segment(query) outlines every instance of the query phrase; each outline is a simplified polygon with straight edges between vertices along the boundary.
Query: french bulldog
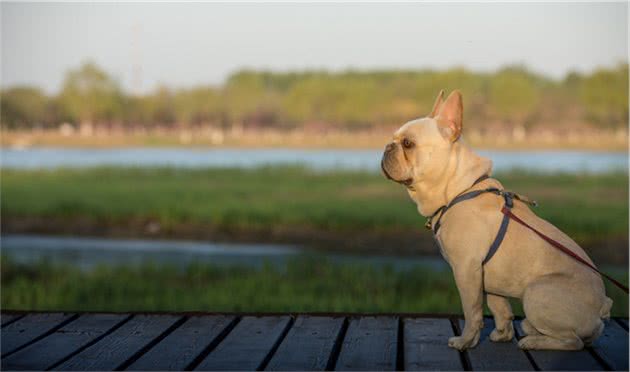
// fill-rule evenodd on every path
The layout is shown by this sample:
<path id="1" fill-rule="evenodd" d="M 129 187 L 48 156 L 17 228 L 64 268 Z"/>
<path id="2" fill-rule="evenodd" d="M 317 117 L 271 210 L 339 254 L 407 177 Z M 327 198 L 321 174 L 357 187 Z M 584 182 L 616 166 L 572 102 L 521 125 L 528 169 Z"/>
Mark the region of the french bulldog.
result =
<path id="1" fill-rule="evenodd" d="M 509 223 L 504 239 L 495 254 L 486 264 L 482 264 L 496 236 L 503 217 L 501 210 L 505 200 L 494 193 L 484 193 L 476 197 L 454 205 L 441 216 L 441 226 L 435 237 L 442 255 L 451 267 L 460 296 L 466 324 L 459 337 L 450 337 L 448 346 L 461 350 L 476 346 L 483 326 L 483 306 L 484 296 L 495 320 L 495 328 L 490 335 L 492 342 L 511 341 L 514 335 L 512 310 L 508 298 L 521 299 L 526 317 L 521 324 L 525 336 L 517 344 L 523 349 L 579 350 L 601 336 L 604 326 L 603 320 L 609 318 L 612 300 L 606 296 L 604 284 L 600 275 L 552 246 L 529 229 L 518 223 Z M 462 140 L 463 118 L 462 93 L 454 90 L 445 101 L 443 91 L 439 93 L 429 116 L 408 122 L 395 132 L 382 157 L 381 167 L 386 177 L 405 186 L 420 215 L 429 216 L 464 192 L 494 187 L 503 190 L 501 183 L 492 177 L 475 183 L 481 177 L 492 173 L 492 162 L 472 151 Z M 593 263 L 581 247 L 556 227 L 535 215 L 525 203 L 514 201 L 513 213 L 532 227 L 560 243 L 588 262 Z"/>

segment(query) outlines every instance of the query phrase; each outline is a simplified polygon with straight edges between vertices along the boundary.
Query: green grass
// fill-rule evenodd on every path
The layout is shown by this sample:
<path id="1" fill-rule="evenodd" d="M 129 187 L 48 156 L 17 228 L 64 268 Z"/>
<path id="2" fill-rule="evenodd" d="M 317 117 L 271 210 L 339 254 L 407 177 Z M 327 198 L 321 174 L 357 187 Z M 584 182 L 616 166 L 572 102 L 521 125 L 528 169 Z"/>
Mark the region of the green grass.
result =
<path id="1" fill-rule="evenodd" d="M 134 221 L 156 220 L 165 228 L 194 224 L 228 230 L 296 230 L 329 231 L 342 233 L 361 230 L 392 232 L 403 230 L 417 230 L 426 233 L 422 227 L 424 221 L 402 187 L 386 180 L 378 174 L 355 172 L 317 172 L 295 167 L 274 167 L 250 170 L 226 169 L 187 170 L 183 169 L 100 168 L 82 170 L 2 170 L 1 211 L 3 218 L 22 217 L 44 217 L 57 219 L 86 218 L 103 224 L 124 226 Z M 548 219 L 581 243 L 613 238 L 628 238 L 628 175 L 621 173 L 598 175 L 548 175 L 514 172 L 496 175 L 508 189 L 521 193 L 539 201 L 541 205 L 536 210 L 541 217 Z"/>
<path id="2" fill-rule="evenodd" d="M 227 169 L 186 170 L 180 169 L 100 168 L 80 170 L 2 170 L 0 202 L 3 224 L 16 218 L 39 218 L 43 220 L 72 221 L 84 219 L 110 226 L 134 225 L 136 221 L 158 221 L 165 229 L 191 225 L 236 231 L 260 230 L 323 231 L 348 236 L 366 231 L 396 234 L 401 231 L 428 234 L 422 226 L 424 222 L 402 187 L 385 180 L 381 175 L 359 172 L 317 172 L 295 167 L 273 167 L 249 170 Z M 87 273 L 72 267 L 43 264 L 24 267 L 4 258 L 2 262 L 1 305 L 6 309 L 45 310 L 143 311 L 323 311 L 461 313 L 459 298 L 450 271 L 440 272 L 419 269 L 399 272 L 389 268 L 377 268 L 302 259 L 290 262 L 285 270 L 268 266 L 262 269 L 193 265 L 184 270 L 146 265 L 139 268 L 102 267 Z M 547 175 L 513 172 L 496 175 L 507 188 L 538 200 L 541 205 L 536 211 L 581 242 L 628 238 L 628 175 L 620 173 L 597 175 Z M 609 287 L 608 292 L 615 302 L 613 314 L 628 316 L 628 297 L 616 288 Z M 627 284 L 627 269 L 614 275 Z"/>
<path id="3" fill-rule="evenodd" d="M 306 257 L 289 261 L 284 268 L 267 265 L 261 269 L 238 267 L 221 267 L 204 264 L 195 264 L 181 270 L 166 266 L 116 267 L 101 267 L 89 272 L 68 266 L 60 266 L 44 263 L 33 266 L 23 266 L 2 258 L 1 304 L 3 309 L 36 310 L 114 311 L 221 311 L 268 312 L 390 312 L 461 313 L 460 300 L 450 271 L 434 271 L 419 268 L 405 271 L 396 271 L 389 267 L 377 267 L 366 265 L 335 264 L 325 260 L 313 260 Z M 614 301 L 613 316 L 628 316 L 628 297 L 618 289 L 608 286 L 607 293 Z M 614 276 L 627 284 L 627 272 L 616 272 Z M 515 300 L 514 313 L 522 315 L 520 304 Z"/>

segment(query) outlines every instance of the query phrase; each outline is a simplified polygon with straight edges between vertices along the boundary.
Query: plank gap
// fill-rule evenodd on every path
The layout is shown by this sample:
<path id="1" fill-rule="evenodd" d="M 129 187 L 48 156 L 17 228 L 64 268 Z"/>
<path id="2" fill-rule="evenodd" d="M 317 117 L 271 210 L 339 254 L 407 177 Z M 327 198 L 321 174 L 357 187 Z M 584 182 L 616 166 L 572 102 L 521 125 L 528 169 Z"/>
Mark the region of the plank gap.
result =
<path id="1" fill-rule="evenodd" d="M 628 370 L 628 334 L 626 330 L 617 323 L 613 321 L 606 321 L 604 330 L 597 340 L 596 340 L 587 348 L 598 362 L 606 368 L 612 370 Z"/>
<path id="2" fill-rule="evenodd" d="M 237 316 L 211 341 L 198 356 L 194 358 L 192 362 L 183 370 L 187 371 L 192 371 L 221 343 L 236 326 L 240 321 L 243 317 Z"/>
<path id="3" fill-rule="evenodd" d="M 557 350 L 522 350 L 526 356 L 531 357 L 532 366 L 537 370 L 607 370 L 607 363 L 602 363 L 602 357 L 596 357 L 592 351 L 587 348 L 575 351 Z M 522 330 L 521 325 L 522 321 L 518 321 L 514 326 L 515 334 L 519 340 L 527 336 Z"/>
<path id="4" fill-rule="evenodd" d="M 2 358 L 5 358 L 27 347 L 40 340 L 41 340 L 55 332 L 62 327 L 75 320 L 79 317 L 79 314 L 75 314 L 62 321 L 58 324 L 47 331 L 29 341 L 6 353 L 1 355 Z"/>
<path id="5" fill-rule="evenodd" d="M 513 338 L 506 342 L 493 342 L 490 338 L 491 333 L 495 329 L 496 325 L 492 317 L 483 317 L 483 327 L 480 331 L 479 337 L 479 341 L 476 347 L 468 350 L 467 351 L 472 370 L 534 370 L 533 366 L 522 350 L 518 348 L 516 340 Z M 460 319 L 459 326 L 463 333 L 466 330 L 464 320 Z"/>
<path id="6" fill-rule="evenodd" d="M 472 371 L 471 363 L 467 352 L 465 351 L 459 351 L 460 361 L 464 370 L 467 371 Z M 455 336 L 459 336 L 461 335 L 461 331 L 459 325 L 459 320 L 457 319 L 449 318 L 453 331 L 453 332 Z"/>
<path id="7" fill-rule="evenodd" d="M 336 364 L 336 369 L 341 370 L 352 370 L 356 371 L 375 370 L 396 370 L 396 365 L 398 317 L 386 316 L 370 316 L 368 317 L 352 317 Z"/>
<path id="8" fill-rule="evenodd" d="M 144 354 L 157 344 L 176 329 L 184 323 L 188 318 L 188 316 L 183 316 L 175 322 L 168 328 L 163 332 L 139 350 L 116 368 L 113 370 L 120 371 L 125 369 L 140 358 Z"/>
<path id="9" fill-rule="evenodd" d="M 108 330 L 101 335 L 97 337 L 91 341 L 82 346 L 57 362 L 53 364 L 45 369 L 47 371 L 52 370 L 89 347 L 90 347 L 119 328 L 135 316 L 131 314 L 125 318 Z"/>
<path id="10" fill-rule="evenodd" d="M 291 316 L 285 327 L 282 332 L 279 336 L 266 356 L 256 370 L 259 371 L 263 371 L 266 367 L 277 350 L 281 343 L 285 338 L 295 321 L 295 317 Z"/>
<path id="11" fill-rule="evenodd" d="M 278 371 L 309 370 L 326 370 L 332 352 L 337 339 L 345 317 L 322 317 L 296 316 L 295 322 L 271 359 L 265 370 Z"/>
<path id="12" fill-rule="evenodd" d="M 9 325 L 18 320 L 22 319 L 27 314 L 21 314 L 23 315 L 18 315 L 14 317 L 15 318 L 9 320 L 1 325 L 2 328 Z"/>
<path id="13" fill-rule="evenodd" d="M 534 358 L 528 350 L 523 350 L 527 358 L 531 364 L 535 371 L 541 371 L 540 367 L 536 363 Z M 520 340 L 523 336 L 515 320 L 513 320 L 512 323 L 516 340 Z"/>
<path id="14" fill-rule="evenodd" d="M 336 365 L 346 333 L 349 326 L 349 321 L 347 317 L 344 317 L 342 324 L 336 338 L 330 355 L 326 366 L 326 370 L 329 371 L 335 370 Z"/>
<path id="15" fill-rule="evenodd" d="M 615 322 L 617 322 L 621 327 L 627 331 L 629 331 L 628 327 L 627 318 L 625 322 L 624 319 L 618 318 L 613 318 Z"/>
<path id="16" fill-rule="evenodd" d="M 448 319 L 443 319 L 433 318 L 427 319 L 414 317 L 414 318 L 404 318 L 404 366 L 405 370 L 413 371 L 424 370 L 447 371 L 463 371 L 464 369 L 458 350 L 448 347 L 447 340 L 454 335 L 452 325 Z"/>
<path id="17" fill-rule="evenodd" d="M 603 369 L 607 371 L 611 371 L 616 370 L 611 366 L 599 355 L 595 351 L 592 347 L 584 347 L 584 350 L 587 350 L 596 361 L 602 366 L 603 366 Z"/>
<path id="18" fill-rule="evenodd" d="M 403 371 L 405 367 L 404 342 L 404 325 L 403 318 L 399 316 L 398 321 L 397 343 L 396 366 L 396 371 Z"/>

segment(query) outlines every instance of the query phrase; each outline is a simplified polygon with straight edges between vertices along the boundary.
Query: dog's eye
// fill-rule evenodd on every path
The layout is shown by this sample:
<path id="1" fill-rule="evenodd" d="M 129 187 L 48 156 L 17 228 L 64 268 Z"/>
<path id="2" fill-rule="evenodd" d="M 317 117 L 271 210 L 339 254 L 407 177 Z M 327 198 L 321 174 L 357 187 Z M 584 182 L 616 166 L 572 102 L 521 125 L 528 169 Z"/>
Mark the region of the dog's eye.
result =
<path id="1" fill-rule="evenodd" d="M 408 139 L 406 137 L 402 142 L 403 147 L 408 148 L 412 148 L 414 145 L 414 143 Z"/>

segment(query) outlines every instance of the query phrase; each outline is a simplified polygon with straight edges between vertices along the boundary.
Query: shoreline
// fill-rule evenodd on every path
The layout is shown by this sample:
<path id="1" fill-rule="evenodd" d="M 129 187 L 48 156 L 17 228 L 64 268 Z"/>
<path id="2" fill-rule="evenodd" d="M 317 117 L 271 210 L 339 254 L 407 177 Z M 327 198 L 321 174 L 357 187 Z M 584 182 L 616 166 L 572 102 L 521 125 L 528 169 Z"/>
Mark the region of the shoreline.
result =
<path id="1" fill-rule="evenodd" d="M 203 129 L 174 128 L 174 129 L 137 132 L 113 131 L 83 133 L 79 131 L 67 133 L 56 130 L 1 130 L 0 147 L 7 148 L 52 147 L 87 148 L 160 147 L 215 148 L 250 148 L 254 149 L 271 148 L 307 149 L 382 149 L 390 139 L 393 132 L 388 130 L 358 131 L 354 132 L 338 130 L 320 132 L 314 131 L 247 130 L 214 132 Z M 576 150 L 604 152 L 627 152 L 629 143 L 627 130 L 611 130 L 569 134 L 549 132 L 525 136 L 516 136 L 508 132 L 500 132 L 493 136 L 483 135 L 471 129 L 464 138 L 471 147 L 482 150 L 512 150 L 517 151 L 532 150 Z"/>
<path id="2" fill-rule="evenodd" d="M 18 146 L 8 145 L 0 141 L 0 150 L 17 150 L 42 149 L 61 149 L 94 150 L 135 149 L 145 148 L 148 149 L 167 149 L 206 150 L 290 150 L 318 151 L 331 150 L 382 150 L 381 147 L 374 146 L 358 147 L 332 146 L 307 146 L 307 147 L 287 145 L 259 145 L 247 146 L 238 144 L 230 145 L 217 145 L 205 144 L 185 145 L 173 143 L 173 144 L 148 145 L 142 144 L 127 144 L 95 145 L 83 143 L 65 144 L 61 145 L 53 143 L 45 143 L 26 146 Z M 474 147 L 474 151 L 494 151 L 517 152 L 574 152 L 608 153 L 615 154 L 630 154 L 630 147 L 626 148 L 622 147 L 607 148 L 599 147 L 543 147 L 545 146 L 533 147 L 485 146 L 483 147 Z"/>
<path id="3" fill-rule="evenodd" d="M 410 257 L 415 256 L 441 256 L 431 234 L 423 229 L 420 219 L 417 229 L 406 229 L 402 228 L 379 231 L 373 231 L 366 229 L 345 229 L 337 231 L 296 226 L 250 229 L 217 226 L 209 224 L 176 224 L 163 228 L 156 223 L 138 220 L 113 222 L 108 222 L 84 218 L 26 217 L 3 216 L 1 235 L 17 234 L 22 235 L 34 234 L 39 235 L 149 240 L 153 239 L 170 240 L 208 241 L 218 243 L 300 245 L 306 250 L 322 253 L 343 254 L 361 254 Z M 608 265 L 628 265 L 628 237 L 613 236 L 585 242 L 578 242 L 595 262 Z"/>

